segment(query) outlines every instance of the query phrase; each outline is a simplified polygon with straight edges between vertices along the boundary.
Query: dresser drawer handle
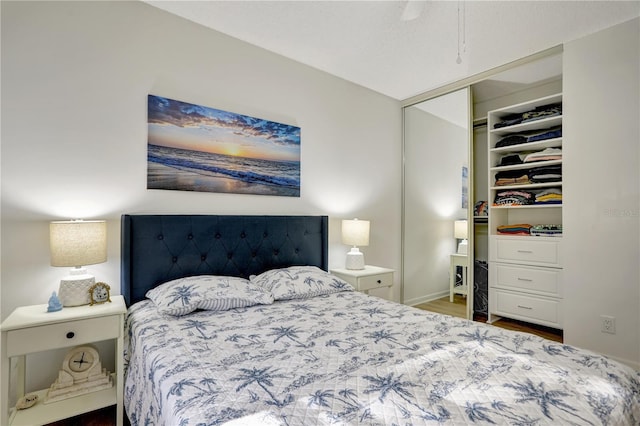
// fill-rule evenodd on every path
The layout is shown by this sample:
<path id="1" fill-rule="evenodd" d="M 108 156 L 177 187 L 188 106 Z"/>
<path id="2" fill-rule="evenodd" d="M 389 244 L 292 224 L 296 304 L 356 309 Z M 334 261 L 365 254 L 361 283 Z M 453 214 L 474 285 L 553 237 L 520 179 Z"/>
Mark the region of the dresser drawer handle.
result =
<path id="1" fill-rule="evenodd" d="M 519 308 L 530 310 L 534 308 L 531 307 L 524 306 L 520 305 L 517 305 L 518 309 Z"/>
<path id="2" fill-rule="evenodd" d="M 68 338 L 66 339 L 70 339 L 74 338 L 75 334 L 74 332 L 67 332 L 66 337 Z"/>
<path id="3" fill-rule="evenodd" d="M 533 280 L 531 279 L 518 277 L 517 280 L 519 281 L 532 282 Z"/>
<path id="4" fill-rule="evenodd" d="M 379 278 L 377 281 L 378 284 L 381 284 L 382 282 Z"/>
<path id="5" fill-rule="evenodd" d="M 529 254 L 534 252 L 531 250 L 517 250 L 518 253 L 522 253 Z"/>

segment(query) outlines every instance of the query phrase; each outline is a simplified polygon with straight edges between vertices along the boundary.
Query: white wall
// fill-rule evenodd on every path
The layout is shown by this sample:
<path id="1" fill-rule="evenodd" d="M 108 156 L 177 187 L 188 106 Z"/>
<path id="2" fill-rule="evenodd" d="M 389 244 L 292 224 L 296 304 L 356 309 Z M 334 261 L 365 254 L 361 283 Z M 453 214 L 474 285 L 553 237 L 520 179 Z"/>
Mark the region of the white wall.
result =
<path id="1" fill-rule="evenodd" d="M 564 50 L 564 93 L 563 188 L 564 262 L 565 342 L 607 354 L 640 369 L 640 75 L 640 20 L 636 19 L 590 36 L 566 44 Z M 605 334 L 600 331 L 600 314 L 616 317 L 616 335 Z"/>
<path id="2" fill-rule="evenodd" d="M 139 2 L 2 2 L 2 135 L 1 177 L 2 189 L 1 316 L 3 320 L 16 306 L 46 303 L 66 270 L 49 266 L 48 223 L 52 220 L 76 218 L 108 219 L 108 262 L 88 267 L 98 279 L 111 284 L 113 293 L 119 293 L 119 218 L 122 213 L 299 214 L 325 214 L 330 216 L 330 267 L 342 267 L 348 248 L 340 243 L 340 219 L 356 217 L 371 220 L 371 246 L 362 248 L 368 263 L 400 270 L 401 107 L 395 100 L 205 28 Z M 147 98 L 148 93 L 290 124 L 301 127 L 301 198 L 146 190 Z M 399 300 L 399 274 L 396 275 L 395 299 Z"/>

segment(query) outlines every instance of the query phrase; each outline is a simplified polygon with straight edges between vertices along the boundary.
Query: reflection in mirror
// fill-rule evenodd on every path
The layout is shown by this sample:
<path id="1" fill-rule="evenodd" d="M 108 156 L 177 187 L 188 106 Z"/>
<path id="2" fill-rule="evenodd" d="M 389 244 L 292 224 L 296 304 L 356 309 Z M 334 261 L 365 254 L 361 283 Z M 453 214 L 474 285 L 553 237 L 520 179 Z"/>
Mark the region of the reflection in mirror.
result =
<path id="1" fill-rule="evenodd" d="M 470 88 L 460 90 L 404 108 L 403 244 L 403 304 L 428 308 L 427 302 L 447 302 L 454 300 L 450 307 L 453 315 L 470 318 L 472 314 L 472 292 L 466 292 L 467 265 L 472 265 L 472 242 L 465 244 L 469 236 L 470 171 L 469 167 L 470 125 Z M 454 289 L 450 289 L 452 276 Z M 457 224 L 458 219 L 466 221 Z"/>

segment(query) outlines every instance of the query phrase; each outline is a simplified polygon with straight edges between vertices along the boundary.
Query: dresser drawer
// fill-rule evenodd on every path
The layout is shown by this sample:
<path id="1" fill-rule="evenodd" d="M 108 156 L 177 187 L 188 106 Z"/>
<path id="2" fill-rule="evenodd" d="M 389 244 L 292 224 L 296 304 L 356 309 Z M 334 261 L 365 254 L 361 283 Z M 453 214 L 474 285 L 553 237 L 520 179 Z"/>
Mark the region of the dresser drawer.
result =
<path id="1" fill-rule="evenodd" d="M 504 291 L 497 290 L 493 292 L 492 314 L 503 315 L 513 318 L 558 328 L 562 328 L 562 321 L 561 314 L 562 304 L 561 300 L 556 300 L 526 295 L 516 294 Z"/>
<path id="2" fill-rule="evenodd" d="M 53 324 L 7 331 L 7 352 L 9 357 L 52 349 L 100 341 L 120 337 L 120 315 L 107 316 Z"/>
<path id="3" fill-rule="evenodd" d="M 490 286 L 496 288 L 502 288 L 511 289 L 517 291 L 523 291 L 556 297 L 562 297 L 562 269 L 545 268 L 492 262 L 489 265 L 489 272 Z"/>
<path id="4" fill-rule="evenodd" d="M 491 261 L 508 262 L 544 266 L 561 267 L 561 242 L 557 239 L 546 238 L 542 237 L 536 238 L 508 238 L 493 237 L 491 240 Z"/>
<path id="5" fill-rule="evenodd" d="M 378 288 L 391 286 L 393 283 L 393 273 L 384 273 L 382 274 L 373 275 L 361 277 L 358 280 L 358 291 L 364 291 Z"/>

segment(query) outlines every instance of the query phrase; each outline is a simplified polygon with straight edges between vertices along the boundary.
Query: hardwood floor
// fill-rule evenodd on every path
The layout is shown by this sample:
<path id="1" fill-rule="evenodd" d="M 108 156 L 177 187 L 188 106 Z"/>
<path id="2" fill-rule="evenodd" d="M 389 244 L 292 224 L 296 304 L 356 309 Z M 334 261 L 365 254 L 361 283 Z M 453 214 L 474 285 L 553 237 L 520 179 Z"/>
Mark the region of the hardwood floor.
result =
<path id="1" fill-rule="evenodd" d="M 115 406 L 111 406 L 103 409 L 98 410 L 64 420 L 48 424 L 47 426 L 115 426 L 115 419 L 116 413 Z M 124 424 L 125 426 L 129 426 L 129 422 L 125 415 Z"/>
<path id="2" fill-rule="evenodd" d="M 492 325 L 501 328 L 534 334 L 550 340 L 563 343 L 563 335 L 561 330 L 551 328 L 504 318 L 494 322 Z M 466 318 L 466 299 L 460 295 L 455 295 L 453 303 L 449 302 L 449 296 L 415 306 L 417 308 L 462 318 Z M 474 321 L 487 322 L 486 316 L 478 315 L 474 317 Z"/>

